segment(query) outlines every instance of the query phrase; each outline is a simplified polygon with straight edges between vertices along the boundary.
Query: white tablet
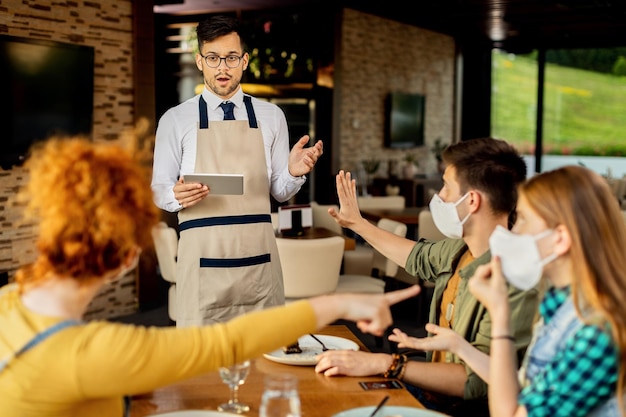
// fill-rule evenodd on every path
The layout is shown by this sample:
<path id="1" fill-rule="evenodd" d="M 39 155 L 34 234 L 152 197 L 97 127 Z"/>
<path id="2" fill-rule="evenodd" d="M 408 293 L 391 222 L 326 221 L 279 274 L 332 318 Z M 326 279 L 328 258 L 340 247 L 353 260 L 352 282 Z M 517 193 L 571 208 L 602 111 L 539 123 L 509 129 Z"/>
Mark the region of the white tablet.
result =
<path id="1" fill-rule="evenodd" d="M 184 175 L 184 179 L 185 183 L 201 183 L 208 186 L 210 190 L 210 195 L 243 195 L 243 174 L 203 174 L 195 173 L 193 174 L 188 174 Z"/>

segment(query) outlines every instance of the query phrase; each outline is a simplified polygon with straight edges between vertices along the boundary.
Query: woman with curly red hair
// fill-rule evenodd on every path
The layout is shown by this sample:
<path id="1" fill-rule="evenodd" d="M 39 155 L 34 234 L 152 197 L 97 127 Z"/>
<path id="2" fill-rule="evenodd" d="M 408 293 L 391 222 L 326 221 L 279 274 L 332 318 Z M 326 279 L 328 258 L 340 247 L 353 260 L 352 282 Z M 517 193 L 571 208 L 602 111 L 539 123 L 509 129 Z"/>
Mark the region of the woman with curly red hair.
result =
<path id="1" fill-rule="evenodd" d="M 141 248 L 151 245 L 151 229 L 160 218 L 152 199 L 149 177 L 123 148 L 105 143 L 94 143 L 82 138 L 54 138 L 35 148 L 26 165 L 30 173 L 30 181 L 20 195 L 28 216 L 38 222 L 37 258 L 34 263 L 19 270 L 15 282 L 0 289 L 0 416 L 123 416 L 125 396 L 141 393 L 247 359 L 289 344 L 300 336 L 341 318 L 357 321 L 361 330 L 380 335 L 391 322 L 390 305 L 419 293 L 417 286 L 398 292 L 372 296 L 351 294 L 322 296 L 244 315 L 225 323 L 202 327 L 174 328 L 152 328 L 102 321 L 84 322 L 82 317 L 93 297 L 108 283 L 117 279 L 136 266 Z"/>

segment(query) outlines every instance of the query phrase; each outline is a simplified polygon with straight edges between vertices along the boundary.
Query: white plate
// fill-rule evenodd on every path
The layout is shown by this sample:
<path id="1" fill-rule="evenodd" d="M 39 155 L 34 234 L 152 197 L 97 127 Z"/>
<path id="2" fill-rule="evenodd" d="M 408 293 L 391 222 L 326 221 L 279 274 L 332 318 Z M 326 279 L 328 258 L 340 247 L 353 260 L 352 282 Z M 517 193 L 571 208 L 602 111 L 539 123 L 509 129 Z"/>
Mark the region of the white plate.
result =
<path id="1" fill-rule="evenodd" d="M 318 354 L 322 353 L 322 346 L 308 334 L 299 338 L 298 342 L 302 352 L 298 354 L 287 354 L 283 352 L 282 348 L 264 355 L 264 357 L 272 361 L 284 364 L 308 366 L 316 364 L 317 360 L 316 358 Z M 348 339 L 334 336 L 320 335 L 314 335 L 323 342 L 327 348 L 339 350 L 359 350 L 359 346 L 354 342 Z"/>
<path id="2" fill-rule="evenodd" d="M 412 407 L 394 406 L 383 406 L 376 415 L 376 417 L 443 417 L 447 415 L 430 410 Z M 370 406 L 366 407 L 361 407 L 343 411 L 332 416 L 333 417 L 369 417 L 374 410 L 376 406 Z"/>
<path id="3" fill-rule="evenodd" d="M 183 410 L 177 411 L 164 413 L 160 414 L 152 414 L 148 417 L 226 417 L 230 416 L 235 417 L 241 417 L 240 415 L 223 412 L 207 410 Z"/>

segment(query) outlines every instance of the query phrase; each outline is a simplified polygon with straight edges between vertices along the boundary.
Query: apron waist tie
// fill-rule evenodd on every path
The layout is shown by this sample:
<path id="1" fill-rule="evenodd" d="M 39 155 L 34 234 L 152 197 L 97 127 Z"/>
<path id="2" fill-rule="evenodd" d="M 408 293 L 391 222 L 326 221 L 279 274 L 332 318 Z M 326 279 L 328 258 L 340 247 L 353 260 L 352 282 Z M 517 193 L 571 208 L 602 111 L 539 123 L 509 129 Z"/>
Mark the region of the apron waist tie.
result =
<path id="1" fill-rule="evenodd" d="M 226 259 L 222 258 L 200 258 L 200 268 L 234 268 L 252 266 L 259 265 L 271 262 L 271 255 L 269 253 L 265 254 L 243 258 L 230 258 Z"/>
<path id="2" fill-rule="evenodd" d="M 254 214 L 252 215 L 242 215 L 230 216 L 210 217 L 202 218 L 185 221 L 179 224 L 179 231 L 181 232 L 188 229 L 202 227 L 219 226 L 228 225 L 262 223 L 271 223 L 271 216 L 268 214 Z"/>

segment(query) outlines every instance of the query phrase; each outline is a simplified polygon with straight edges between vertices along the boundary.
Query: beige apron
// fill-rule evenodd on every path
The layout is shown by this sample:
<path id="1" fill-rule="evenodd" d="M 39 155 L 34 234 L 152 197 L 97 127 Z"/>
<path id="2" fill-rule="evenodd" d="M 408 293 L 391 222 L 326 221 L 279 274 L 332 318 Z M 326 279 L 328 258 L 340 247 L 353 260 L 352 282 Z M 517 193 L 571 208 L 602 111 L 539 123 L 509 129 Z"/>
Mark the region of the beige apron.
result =
<path id="1" fill-rule="evenodd" d="M 252 107 L 250 96 L 243 96 L 249 120 L 212 121 L 209 127 L 205 100 L 200 96 L 200 120 L 197 132 L 196 173 L 244 174 L 244 195 L 209 195 L 199 203 L 178 213 L 180 236 L 177 269 L 176 299 L 178 327 L 223 322 L 246 312 L 285 303 L 282 275 L 270 214 L 269 187 L 265 157 L 264 141 Z"/>

